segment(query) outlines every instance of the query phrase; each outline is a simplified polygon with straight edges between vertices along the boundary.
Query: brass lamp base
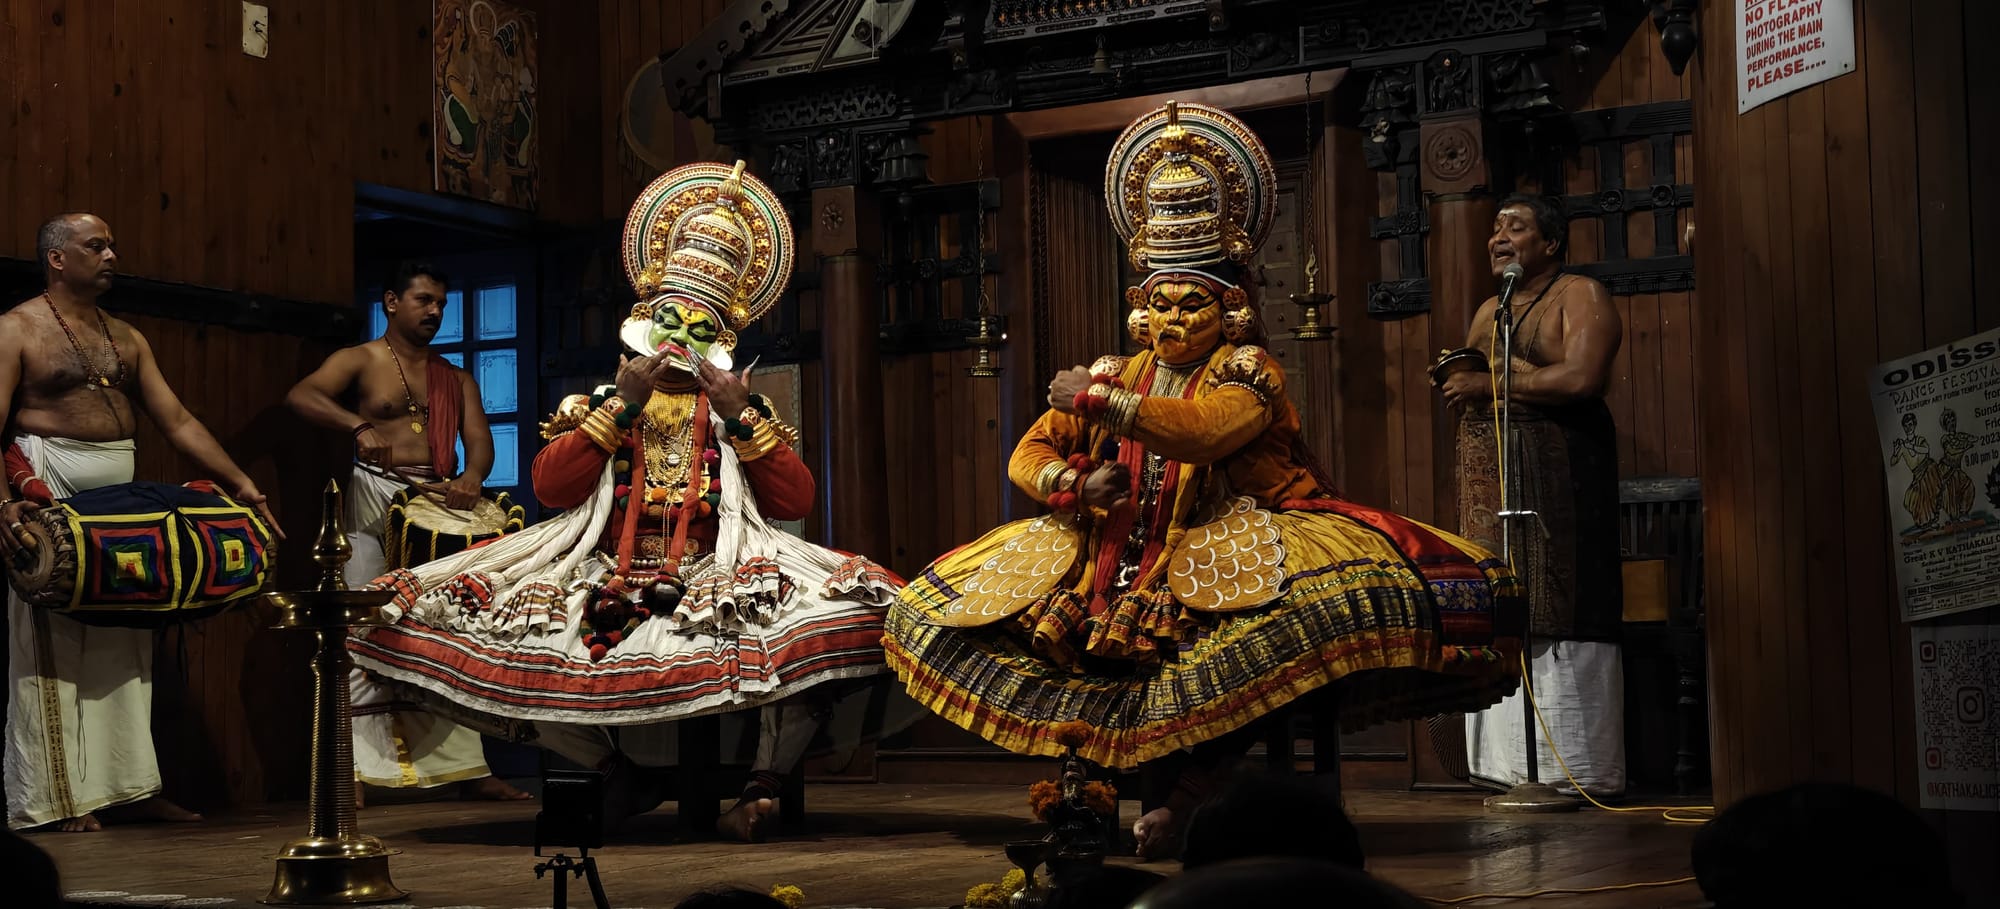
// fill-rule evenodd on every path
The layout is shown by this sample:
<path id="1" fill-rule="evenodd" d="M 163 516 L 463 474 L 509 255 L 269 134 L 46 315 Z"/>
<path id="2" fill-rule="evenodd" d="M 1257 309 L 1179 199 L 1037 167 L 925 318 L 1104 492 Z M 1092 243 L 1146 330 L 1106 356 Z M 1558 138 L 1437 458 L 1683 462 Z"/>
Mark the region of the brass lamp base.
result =
<path id="1" fill-rule="evenodd" d="M 262 598 L 266 616 L 277 628 L 311 630 L 314 634 L 309 821 L 307 834 L 286 844 L 277 856 L 272 889 L 262 902 L 279 905 L 349 905 L 391 902 L 409 895 L 393 883 L 389 869 L 390 850 L 378 839 L 357 831 L 348 677 L 353 665 L 346 644 L 350 627 L 384 624 L 380 609 L 394 597 L 389 590 L 346 590 L 341 578 L 342 567 L 351 555 L 351 546 L 339 526 L 340 504 L 338 485 L 329 481 L 324 494 L 321 531 L 313 555 L 322 572 L 317 590 L 267 593 Z"/>
<path id="2" fill-rule="evenodd" d="M 389 902 L 405 898 L 408 894 L 392 882 L 388 858 L 396 853 L 371 836 L 355 834 L 343 838 L 327 839 L 308 837 L 288 843 L 278 856 L 272 889 L 262 902 L 277 905 L 351 905 Z"/>
<path id="3" fill-rule="evenodd" d="M 1558 813 L 1578 810 L 1581 804 L 1579 800 L 1561 795 L 1554 787 L 1538 782 L 1531 783 L 1525 782 L 1516 785 L 1505 793 L 1489 797 L 1483 801 L 1487 810 L 1497 813 Z"/>

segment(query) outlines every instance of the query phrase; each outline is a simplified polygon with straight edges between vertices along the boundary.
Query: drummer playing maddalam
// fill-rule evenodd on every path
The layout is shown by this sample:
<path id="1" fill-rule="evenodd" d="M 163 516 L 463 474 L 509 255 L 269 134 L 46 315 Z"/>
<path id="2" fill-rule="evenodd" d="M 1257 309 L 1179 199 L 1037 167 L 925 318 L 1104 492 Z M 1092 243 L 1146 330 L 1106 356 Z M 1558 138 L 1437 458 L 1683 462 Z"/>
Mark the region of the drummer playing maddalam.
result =
<path id="1" fill-rule="evenodd" d="M 357 460 L 345 491 L 343 522 L 354 552 L 344 568 L 347 586 L 359 589 L 387 570 L 382 535 L 391 499 L 412 485 L 442 499 L 445 507 L 465 512 L 482 499 L 482 485 L 494 461 L 494 448 L 479 389 L 471 374 L 430 349 L 446 315 L 448 279 L 429 264 L 406 264 L 386 281 L 382 302 L 387 326 L 382 336 L 337 352 L 290 390 L 286 405 L 312 423 L 353 436 Z M 384 687 L 356 669 L 350 678 L 354 713 L 355 766 L 358 780 L 377 786 L 427 788 L 459 781 L 464 797 L 510 800 L 529 796 L 489 774 L 478 733 L 396 701 Z M 457 444 L 463 441 L 466 464 L 458 471 Z"/>
<path id="2" fill-rule="evenodd" d="M 8 427 L 12 464 L 0 507 L 0 552 L 10 559 L 24 550 L 26 524 L 42 505 L 88 490 L 134 480 L 136 410 L 143 408 L 166 439 L 239 502 L 256 506 L 270 529 L 277 530 L 263 494 L 166 383 L 146 338 L 132 326 L 107 314 L 96 301 L 113 284 L 118 262 L 115 239 L 105 221 L 86 213 L 63 213 L 42 225 L 36 247 L 45 271 L 46 289 L 0 317 L 0 422 Z M 32 606 L 8 591 L 9 676 L 5 776 L 7 824 L 13 830 L 52 825 L 74 832 L 101 830 L 101 820 L 199 821 L 201 817 L 161 798 L 162 784 L 151 734 L 153 629 L 93 626 Z"/>

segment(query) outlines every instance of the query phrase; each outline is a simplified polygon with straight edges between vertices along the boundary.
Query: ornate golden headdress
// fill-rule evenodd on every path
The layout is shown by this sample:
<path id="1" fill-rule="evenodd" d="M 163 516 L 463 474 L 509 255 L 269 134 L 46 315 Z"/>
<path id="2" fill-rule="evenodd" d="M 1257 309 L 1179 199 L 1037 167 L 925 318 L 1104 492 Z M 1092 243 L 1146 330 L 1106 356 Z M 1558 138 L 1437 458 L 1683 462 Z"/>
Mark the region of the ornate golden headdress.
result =
<path id="1" fill-rule="evenodd" d="M 1145 270 L 1197 269 L 1226 261 L 1246 264 L 1267 238 L 1275 212 L 1275 173 L 1267 150 L 1253 132 L 1235 116 L 1210 106 L 1172 102 L 1136 120 L 1118 137 L 1107 163 L 1105 197 L 1110 217 L 1128 247 L 1133 266 Z"/>
<path id="2" fill-rule="evenodd" d="M 783 293 L 792 269 L 794 250 L 790 223 L 776 195 L 762 182 L 744 172 L 744 162 L 738 160 L 733 167 L 716 163 L 687 164 L 658 177 L 642 192 L 629 214 L 623 238 L 624 266 L 639 298 L 620 333 L 632 349 L 650 354 L 634 337 L 643 338 L 657 303 L 668 296 L 705 307 L 730 328 L 720 345 L 734 347 L 733 333 L 761 317 Z"/>

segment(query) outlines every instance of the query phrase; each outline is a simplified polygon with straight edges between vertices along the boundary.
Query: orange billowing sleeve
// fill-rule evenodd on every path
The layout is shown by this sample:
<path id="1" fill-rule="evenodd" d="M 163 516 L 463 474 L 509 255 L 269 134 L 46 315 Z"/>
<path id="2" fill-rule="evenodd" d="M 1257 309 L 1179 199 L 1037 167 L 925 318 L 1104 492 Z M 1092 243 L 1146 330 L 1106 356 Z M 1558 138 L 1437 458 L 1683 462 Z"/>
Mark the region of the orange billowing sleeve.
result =
<path id="1" fill-rule="evenodd" d="M 1038 474 L 1050 461 L 1066 461 L 1070 455 L 1083 451 L 1088 437 L 1085 425 L 1078 416 L 1049 410 L 1038 419 L 1019 442 L 1009 462 L 1009 476 L 1016 486 L 1038 501 L 1046 503 L 1047 497 L 1035 484 Z"/>
<path id="2" fill-rule="evenodd" d="M 1248 445 L 1270 426 L 1284 393 L 1284 375 L 1274 359 L 1264 359 L 1254 372 L 1235 376 L 1223 375 L 1219 385 L 1193 400 L 1148 396 L 1141 401 L 1131 434 L 1148 449 L 1169 459 L 1195 465 L 1207 465 L 1223 459 Z"/>
<path id="3" fill-rule="evenodd" d="M 595 443 L 586 432 L 571 430 L 556 436 L 537 453 L 532 468 L 532 485 L 537 498 L 545 508 L 568 509 L 581 505 L 595 489 L 605 464 L 613 456 Z"/>

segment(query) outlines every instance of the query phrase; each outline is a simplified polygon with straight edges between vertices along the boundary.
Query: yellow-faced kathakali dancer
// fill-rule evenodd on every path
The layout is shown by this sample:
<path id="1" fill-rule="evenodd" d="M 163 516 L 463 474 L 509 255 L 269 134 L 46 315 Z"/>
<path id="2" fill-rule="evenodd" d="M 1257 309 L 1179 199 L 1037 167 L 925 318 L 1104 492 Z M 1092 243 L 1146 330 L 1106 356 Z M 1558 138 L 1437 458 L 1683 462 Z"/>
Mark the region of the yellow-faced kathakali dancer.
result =
<path id="1" fill-rule="evenodd" d="M 1131 123 L 1114 146 L 1105 177 L 1107 206 L 1145 282 L 1127 291 L 1129 331 L 1146 349 L 1057 374 L 1050 386 L 1050 407 L 1020 442 L 1008 468 L 1013 482 L 1052 509 L 1051 515 L 1007 524 L 938 560 L 907 587 L 889 613 L 887 660 L 918 701 L 970 731 L 1017 752 L 1056 756 L 1055 726 L 1077 720 L 1096 727 L 1083 757 L 1122 769 L 1194 749 L 1170 796 L 1134 827 L 1144 856 L 1173 855 L 1186 817 L 1219 772 L 1255 740 L 1254 721 L 1302 696 L 1334 685 L 1347 726 L 1484 707 L 1515 688 L 1523 609 L 1515 579 L 1499 559 L 1464 540 L 1397 515 L 1341 500 L 1305 447 L 1282 367 L 1261 348 L 1261 320 L 1242 278 L 1274 215 L 1274 172 L 1264 147 L 1241 121 L 1220 109 L 1172 103 Z"/>
<path id="2" fill-rule="evenodd" d="M 628 349 L 614 385 L 568 399 L 543 430 L 549 441 L 534 461 L 533 482 L 539 500 L 564 515 L 461 554 L 386 575 L 375 583 L 396 589 L 397 624 L 372 629 L 351 646 L 361 667 L 440 697 L 475 716 L 532 723 L 535 742 L 583 765 L 612 771 L 610 810 L 629 814 L 659 803 L 635 785 L 631 729 L 615 745 L 606 727 L 650 725 L 707 714 L 763 708 L 756 765 L 741 802 L 722 820 L 726 832 L 750 840 L 825 715 L 822 683 L 882 674 L 882 617 L 901 582 L 877 565 L 788 536 L 767 521 L 801 519 L 811 506 L 814 478 L 792 448 L 794 431 L 731 370 L 735 331 L 757 320 L 783 293 L 792 260 L 790 228 L 778 199 L 739 164 L 690 164 L 661 176 L 641 195 L 627 223 L 624 261 L 640 300 L 619 333 Z"/>

